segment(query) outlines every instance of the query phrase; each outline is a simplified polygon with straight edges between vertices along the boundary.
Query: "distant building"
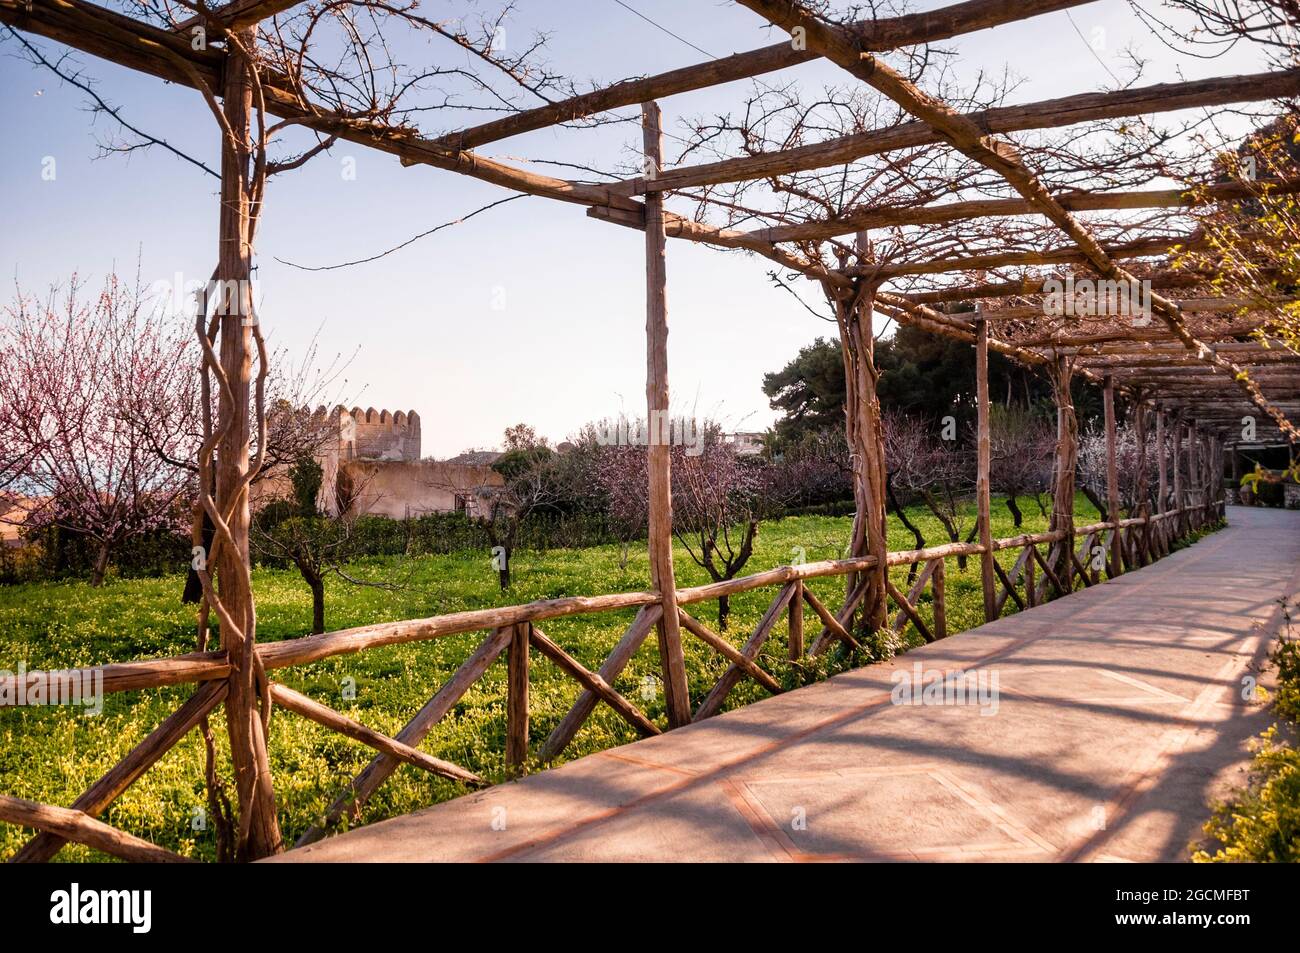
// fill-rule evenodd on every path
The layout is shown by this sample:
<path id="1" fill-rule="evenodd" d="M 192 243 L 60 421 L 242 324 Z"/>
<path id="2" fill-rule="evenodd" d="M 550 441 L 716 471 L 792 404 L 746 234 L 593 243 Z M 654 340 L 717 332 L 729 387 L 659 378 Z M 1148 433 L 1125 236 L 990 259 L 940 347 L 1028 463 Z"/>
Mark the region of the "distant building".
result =
<path id="1" fill-rule="evenodd" d="M 766 434 L 762 432 L 734 432 L 723 435 L 724 443 L 732 447 L 738 455 L 747 456 L 762 454 L 766 448 Z"/>
<path id="2" fill-rule="evenodd" d="M 24 543 L 21 533 L 28 516 L 39 506 L 41 500 L 19 496 L 0 499 L 0 547 L 20 548 Z"/>
<path id="3" fill-rule="evenodd" d="M 434 461 L 421 459 L 421 419 L 414 410 L 409 412 L 354 408 L 350 410 L 337 405 L 331 412 L 319 407 L 315 414 L 328 419 L 329 438 L 318 458 L 324 472 L 318 505 L 327 514 L 379 515 L 398 519 L 433 512 L 462 512 L 478 516 L 481 498 L 492 488 L 502 486 L 505 480 L 488 465 L 500 455 L 493 452 L 475 452 L 473 460 Z M 263 494 L 286 497 L 292 492 L 286 475 L 270 478 Z"/>

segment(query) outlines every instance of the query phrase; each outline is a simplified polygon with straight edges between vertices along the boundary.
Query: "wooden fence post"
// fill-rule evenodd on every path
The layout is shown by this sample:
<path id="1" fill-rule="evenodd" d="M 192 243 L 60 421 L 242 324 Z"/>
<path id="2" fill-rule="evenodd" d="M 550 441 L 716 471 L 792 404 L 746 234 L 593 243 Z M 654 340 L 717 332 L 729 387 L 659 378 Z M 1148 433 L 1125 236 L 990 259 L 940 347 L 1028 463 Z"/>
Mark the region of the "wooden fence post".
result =
<path id="1" fill-rule="evenodd" d="M 804 636 L 803 613 L 804 599 L 803 595 L 804 583 L 801 578 L 793 583 L 794 593 L 789 604 L 788 641 L 788 658 L 791 662 L 800 660 L 804 654 Z"/>
<path id="2" fill-rule="evenodd" d="M 944 639 L 947 635 L 946 608 L 946 581 L 945 560 L 941 557 L 935 560 L 935 565 L 931 580 L 931 588 L 933 603 L 934 635 L 936 639 Z"/>
<path id="3" fill-rule="evenodd" d="M 657 627 L 668 722 L 671 728 L 690 723 L 691 711 L 681 638 L 672 550 L 671 431 L 667 358 L 666 243 L 662 192 L 648 192 L 645 197 L 646 274 L 647 406 L 649 499 L 648 538 L 652 583 L 661 596 L 663 612 Z M 662 162 L 661 113 L 657 103 L 651 102 L 642 105 L 644 154 L 647 178 L 658 176 Z"/>
<path id="4" fill-rule="evenodd" d="M 1114 402 L 1114 377 L 1106 374 L 1104 386 L 1104 409 L 1107 469 L 1107 520 L 1111 525 L 1111 577 L 1118 575 L 1123 571 L 1121 534 L 1118 523 L 1120 518 L 1116 442 L 1116 424 Z"/>
<path id="5" fill-rule="evenodd" d="M 976 475 L 977 515 L 981 551 L 981 571 L 985 621 L 991 621 L 997 616 L 994 561 L 995 557 L 992 541 L 990 502 L 990 470 L 991 460 L 988 382 L 988 334 L 987 321 L 981 317 L 975 319 L 976 352 L 977 424 L 977 471 Z"/>
<path id="6" fill-rule="evenodd" d="M 507 768 L 514 772 L 527 761 L 529 744 L 529 653 L 530 641 L 529 637 L 530 621 L 513 625 L 507 659 L 507 730 L 505 759 Z"/>

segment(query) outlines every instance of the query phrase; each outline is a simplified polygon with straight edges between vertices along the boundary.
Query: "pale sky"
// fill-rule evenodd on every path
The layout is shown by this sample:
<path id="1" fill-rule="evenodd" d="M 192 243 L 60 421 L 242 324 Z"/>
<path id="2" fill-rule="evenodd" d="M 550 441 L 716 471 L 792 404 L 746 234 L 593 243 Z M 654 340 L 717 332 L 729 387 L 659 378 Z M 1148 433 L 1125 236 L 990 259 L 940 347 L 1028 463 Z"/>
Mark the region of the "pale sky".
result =
<path id="1" fill-rule="evenodd" d="M 591 419 L 644 412 L 644 239 L 640 233 L 586 218 L 582 207 L 531 197 L 507 204 L 368 265 L 327 272 L 303 272 L 278 263 L 276 257 L 315 266 L 367 257 L 510 193 L 485 183 L 426 167 L 404 168 L 393 158 L 344 142 L 303 169 L 272 179 L 257 249 L 262 300 L 260 318 L 275 344 L 297 355 L 318 331 L 322 357 L 356 352 L 340 396 L 350 404 L 420 412 L 425 455 L 448 456 L 467 448 L 498 446 L 504 427 L 523 420 L 558 441 Z M 96 283 L 110 270 L 133 274 L 139 256 L 144 285 L 176 274 L 206 279 L 216 258 L 217 181 L 161 150 L 96 159 L 96 141 L 112 124 L 85 111 L 86 95 L 14 56 L 17 44 L 0 29 L 0 273 L 26 290 L 39 292 L 75 272 Z M 803 345 L 834 331 L 765 279 L 770 261 L 672 240 L 668 245 L 669 357 L 674 409 L 709 414 L 734 429 L 762 430 L 775 418 L 760 390 L 763 373 L 778 369 Z M 550 32 L 547 57 L 553 69 L 580 82 L 608 82 L 696 63 L 706 58 L 686 41 L 716 57 L 776 42 L 785 35 L 762 29 L 759 17 L 734 3 L 664 0 L 520 0 L 508 36 Z M 1114 87 L 1123 49 L 1132 42 L 1152 62 L 1141 84 L 1266 70 L 1258 52 L 1242 46 L 1219 59 L 1199 60 L 1171 53 L 1120 0 L 1102 1 L 1061 12 L 939 45 L 961 50 L 963 77 L 1011 63 L 1025 81 L 1012 97 L 1017 103 Z M 217 129 L 197 93 L 82 55 L 84 71 L 131 122 L 217 166 Z M 485 146 L 489 157 L 562 159 L 607 168 L 628 160 L 640 131 L 629 123 L 600 128 L 543 130 Z M 663 100 L 669 158 L 684 118 L 738 107 L 752 84 L 747 81 Z M 846 79 L 832 64 L 809 63 L 774 76 L 797 77 L 810 90 Z M 632 6 L 682 38 L 673 38 L 627 10 Z M 57 162 L 53 182 L 40 175 L 46 156 Z M 464 54 L 432 47 L 427 55 L 453 59 Z M 354 180 L 341 174 L 348 159 L 356 163 Z M 42 49 L 58 54 L 60 45 L 37 40 Z M 943 5 L 924 0 L 914 10 Z M 424 131 L 446 131 L 434 121 Z"/>

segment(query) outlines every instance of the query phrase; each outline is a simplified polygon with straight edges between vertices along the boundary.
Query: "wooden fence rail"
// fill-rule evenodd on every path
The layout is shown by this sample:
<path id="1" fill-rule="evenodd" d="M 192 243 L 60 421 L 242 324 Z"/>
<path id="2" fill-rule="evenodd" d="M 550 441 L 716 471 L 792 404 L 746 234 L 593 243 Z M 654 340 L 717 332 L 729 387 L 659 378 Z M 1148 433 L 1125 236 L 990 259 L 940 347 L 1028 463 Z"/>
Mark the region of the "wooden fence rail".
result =
<path id="1" fill-rule="evenodd" d="M 577 700 L 537 750 L 537 759 L 548 763 L 560 756 L 601 702 L 645 737 L 660 733 L 661 728 L 613 685 L 663 616 L 657 592 L 634 592 L 595 596 L 576 596 L 357 628 L 256 646 L 265 670 L 274 670 L 359 651 L 486 630 L 481 644 L 402 730 L 391 738 L 276 681 L 268 684 L 273 703 L 376 750 L 376 756 L 334 800 L 323 819 L 298 838 L 299 846 L 319 840 L 342 820 L 356 820 L 364 804 L 401 763 L 472 786 L 488 783 L 475 772 L 419 751 L 418 745 L 502 653 L 508 657 L 505 765 L 512 774 L 524 771 L 529 760 L 529 688 L 532 648 L 582 687 Z M 679 626 L 730 663 L 693 712 L 692 722 L 718 714 L 735 686 L 748 677 L 772 695 L 784 689 L 757 661 L 783 617 L 787 620 L 785 658 L 793 662 L 825 652 L 835 642 L 860 650 L 851 622 L 867 588 L 866 577 L 835 614 L 805 585 L 809 579 L 855 574 L 877 565 L 871 555 L 780 567 L 736 579 L 676 590 Z M 211 652 L 40 674 L 71 687 L 100 672 L 105 693 L 196 683 L 197 692 L 67 809 L 0 795 L 0 820 L 38 829 L 39 833 L 11 859 L 16 862 L 48 861 L 70 840 L 134 861 L 185 859 L 102 823 L 96 817 L 225 699 L 229 665 L 223 653 Z M 1182 506 L 1163 513 L 1100 522 L 1074 528 L 991 540 L 991 552 L 1022 551 L 1009 571 L 996 560 L 980 560 L 991 597 L 991 618 L 1000 617 L 1009 601 L 1022 611 L 1069 592 L 1077 584 L 1088 587 L 1169 554 L 1177 538 L 1223 516 L 1225 501 L 1203 490 L 1197 500 L 1188 492 Z M 900 638 L 910 625 L 928 643 L 948 636 L 945 559 L 984 555 L 984 543 L 958 543 L 886 553 L 886 566 L 922 565 L 905 594 L 886 578 L 887 594 L 895 609 L 889 630 Z M 638 613 L 599 669 L 590 670 L 537 627 L 543 620 L 637 607 Z M 780 588 L 755 628 L 739 649 L 685 610 L 685 606 L 772 586 Z M 0 698 L 20 698 L 17 675 L 0 679 Z M 810 608 L 822 627 L 816 638 L 805 642 L 805 612 Z M 920 610 L 928 589 L 930 619 Z"/>

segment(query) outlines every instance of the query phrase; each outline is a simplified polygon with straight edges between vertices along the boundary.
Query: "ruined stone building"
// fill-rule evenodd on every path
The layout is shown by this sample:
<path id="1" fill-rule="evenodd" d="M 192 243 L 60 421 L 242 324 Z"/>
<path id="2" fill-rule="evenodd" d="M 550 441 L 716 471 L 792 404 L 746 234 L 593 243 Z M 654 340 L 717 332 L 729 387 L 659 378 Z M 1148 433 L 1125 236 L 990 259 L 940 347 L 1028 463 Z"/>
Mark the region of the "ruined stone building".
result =
<path id="1" fill-rule="evenodd" d="M 319 458 L 324 472 L 320 502 L 323 510 L 336 516 L 342 507 L 350 514 L 369 514 L 400 518 L 432 512 L 462 511 L 476 516 L 482 496 L 504 483 L 500 475 L 489 466 L 421 459 L 421 421 L 418 413 L 356 408 L 349 410 L 340 406 L 327 413 L 322 407 L 316 413 L 329 416 L 329 442 Z"/>

